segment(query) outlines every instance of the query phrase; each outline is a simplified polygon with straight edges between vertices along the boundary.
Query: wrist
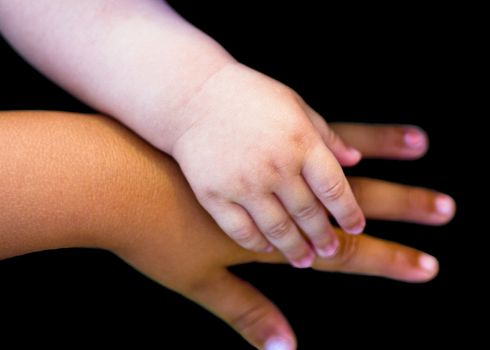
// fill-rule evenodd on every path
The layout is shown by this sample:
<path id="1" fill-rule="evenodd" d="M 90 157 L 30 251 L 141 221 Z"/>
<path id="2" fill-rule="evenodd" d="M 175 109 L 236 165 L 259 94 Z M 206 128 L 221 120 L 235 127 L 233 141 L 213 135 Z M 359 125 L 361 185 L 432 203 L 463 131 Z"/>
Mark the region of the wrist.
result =
<path id="1" fill-rule="evenodd" d="M 179 119 L 178 110 L 207 77 L 232 58 L 218 43 L 186 21 L 163 1 L 90 1 L 82 2 L 46 1 L 29 4 L 14 4 L 10 2 L 3 3 L 0 18 L 2 33 L 31 64 L 75 96 L 95 109 L 121 121 L 159 149 L 168 151 L 180 129 L 185 128 L 186 122 Z"/>
<path id="2" fill-rule="evenodd" d="M 219 74 L 229 66 L 237 62 L 224 49 L 223 52 L 204 53 L 200 54 L 194 53 L 189 57 L 208 56 L 196 64 L 191 58 L 187 64 L 183 63 L 181 67 L 185 67 L 179 75 L 173 79 L 172 88 L 163 87 L 156 90 L 153 96 L 143 97 L 144 102 L 137 105 L 135 110 L 128 110 L 128 118 L 118 118 L 127 125 L 156 147 L 168 154 L 173 155 L 175 143 L 200 118 L 204 115 L 203 105 L 195 109 L 195 103 L 201 94 Z"/>
<path id="3" fill-rule="evenodd" d="M 215 91 L 215 81 L 220 79 L 222 72 L 237 64 L 236 60 L 230 59 L 222 62 L 212 70 L 210 70 L 199 79 L 195 80 L 191 88 L 184 92 L 180 102 L 172 112 L 174 117 L 175 124 L 173 136 L 169 140 L 166 152 L 176 159 L 176 150 L 178 142 L 182 140 L 184 135 L 201 120 L 206 118 L 215 106 L 213 104 L 213 99 L 208 94 L 209 91 Z"/>
<path id="4" fill-rule="evenodd" d="M 179 136 L 192 122 L 193 116 L 184 113 L 186 106 L 206 83 L 213 76 L 225 66 L 236 61 L 222 46 L 213 39 L 173 13 L 152 22 L 154 26 L 145 33 L 146 24 L 140 28 L 127 28 L 128 36 L 135 35 L 135 37 L 126 40 L 140 43 L 129 53 L 125 52 L 119 70 L 124 71 L 124 80 L 119 73 L 109 86 L 113 93 L 102 102 L 103 106 L 100 110 L 118 119 L 160 150 L 170 154 L 174 142 Z M 110 41 L 102 46 L 108 47 L 112 45 Z M 117 53 L 112 52 L 109 56 L 116 57 Z M 147 40 L 140 39 L 143 36 L 149 36 Z"/>

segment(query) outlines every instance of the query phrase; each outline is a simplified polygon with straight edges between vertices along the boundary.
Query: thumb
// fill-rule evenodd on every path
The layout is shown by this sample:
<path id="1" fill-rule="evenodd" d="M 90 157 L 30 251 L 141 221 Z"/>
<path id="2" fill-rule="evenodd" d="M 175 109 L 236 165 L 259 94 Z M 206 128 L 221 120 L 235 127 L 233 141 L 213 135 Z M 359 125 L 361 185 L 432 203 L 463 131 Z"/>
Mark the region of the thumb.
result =
<path id="1" fill-rule="evenodd" d="M 196 288 L 186 295 L 222 319 L 239 333 L 250 343 L 259 349 L 268 350 L 296 350 L 296 342 L 294 334 L 286 319 L 275 305 L 251 285 L 235 276 L 228 271 L 223 269 L 216 272 L 206 279 Z"/>
<path id="2" fill-rule="evenodd" d="M 324 142 L 337 159 L 342 166 L 352 166 L 358 163 L 361 158 L 361 153 L 356 149 L 346 145 L 342 139 L 329 127 L 323 117 L 322 117 L 315 111 L 312 108 L 305 104 L 306 111 L 312 123 L 321 136 Z"/>

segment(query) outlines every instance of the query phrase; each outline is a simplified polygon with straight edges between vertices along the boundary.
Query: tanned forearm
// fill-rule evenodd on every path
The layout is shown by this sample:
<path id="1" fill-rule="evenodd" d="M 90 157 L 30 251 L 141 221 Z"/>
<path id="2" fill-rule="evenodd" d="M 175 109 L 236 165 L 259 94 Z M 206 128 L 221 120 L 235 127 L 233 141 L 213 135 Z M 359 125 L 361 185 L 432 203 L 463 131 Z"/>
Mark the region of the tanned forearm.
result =
<path id="1" fill-rule="evenodd" d="M 9 112 L 0 114 L 0 193 L 2 197 L 0 204 L 0 259 L 25 253 L 47 249 L 78 246 L 117 249 L 115 245 L 136 237 L 152 225 L 163 231 L 166 225 L 172 222 L 170 201 L 165 199 L 173 195 L 170 189 L 172 169 L 176 169 L 169 158 L 164 157 L 149 145 L 137 138 L 128 130 L 107 118 L 52 112 Z"/>

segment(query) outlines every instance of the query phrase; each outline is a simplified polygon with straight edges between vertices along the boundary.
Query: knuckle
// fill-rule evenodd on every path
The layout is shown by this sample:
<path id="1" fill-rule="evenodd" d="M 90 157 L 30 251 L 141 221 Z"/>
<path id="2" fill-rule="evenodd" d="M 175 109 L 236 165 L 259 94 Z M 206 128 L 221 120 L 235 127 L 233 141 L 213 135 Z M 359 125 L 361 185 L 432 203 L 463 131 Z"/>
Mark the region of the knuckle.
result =
<path id="1" fill-rule="evenodd" d="M 209 293 L 209 290 L 215 286 L 210 280 L 209 276 L 203 273 L 201 277 L 195 278 L 187 278 L 182 284 L 181 288 L 189 295 L 203 295 Z"/>
<path id="2" fill-rule="evenodd" d="M 320 211 L 320 207 L 317 203 L 313 203 L 313 204 L 306 205 L 296 210 L 291 213 L 292 217 L 296 220 L 308 220 L 313 218 L 317 215 L 318 215 Z"/>
<path id="3" fill-rule="evenodd" d="M 394 148 L 399 148 L 401 143 L 399 139 L 402 139 L 401 135 L 404 135 L 402 129 L 395 127 L 391 127 L 383 127 L 377 130 L 378 131 L 376 137 L 373 138 L 373 142 L 377 149 L 382 150 L 390 149 Z"/>
<path id="4" fill-rule="evenodd" d="M 296 152 L 293 152 L 288 155 L 290 156 L 282 155 L 266 162 L 265 167 L 267 170 L 264 177 L 266 179 L 266 183 L 270 185 L 280 182 L 283 180 L 287 180 L 294 176 L 301 173 L 301 169 L 302 165 L 300 161 L 298 161 L 298 157 Z"/>
<path id="5" fill-rule="evenodd" d="M 291 88 L 283 84 L 280 84 L 276 86 L 276 93 L 283 99 L 297 102 L 297 98 L 298 94 Z"/>
<path id="6" fill-rule="evenodd" d="M 273 239 L 281 239 L 285 237 L 287 235 L 291 228 L 292 224 L 290 220 L 286 219 L 282 220 L 282 221 L 275 223 L 271 225 L 265 229 L 265 234 L 269 237 Z"/>
<path id="7" fill-rule="evenodd" d="M 243 226 L 236 227 L 229 230 L 228 229 L 228 233 L 232 239 L 233 239 L 239 244 L 243 246 L 248 248 L 249 247 L 255 242 L 256 238 L 256 233 L 251 228 L 249 225 L 241 225 Z"/>
<path id="8" fill-rule="evenodd" d="M 378 133 L 377 137 L 374 137 L 372 141 L 373 148 L 376 150 L 380 150 L 389 149 L 390 145 L 390 143 L 387 138 L 383 133 Z"/>
<path id="9" fill-rule="evenodd" d="M 296 130 L 289 135 L 288 139 L 290 143 L 293 147 L 293 149 L 298 150 L 304 150 L 309 144 L 310 138 L 308 133 L 303 130 Z"/>
<path id="10" fill-rule="evenodd" d="M 270 178 L 275 179 L 279 178 L 283 178 L 285 173 L 286 173 L 289 166 L 288 162 L 280 161 L 272 159 L 267 162 L 268 173 L 270 174 Z"/>
<path id="11" fill-rule="evenodd" d="M 245 176 L 241 175 L 237 177 L 236 181 L 235 182 L 234 180 L 232 185 L 228 186 L 229 188 L 233 188 L 233 192 L 234 192 L 240 197 L 242 197 L 251 194 L 253 191 L 253 185 L 250 180 Z"/>
<path id="12" fill-rule="evenodd" d="M 237 316 L 230 321 L 232 327 L 236 329 L 240 333 L 244 333 L 253 328 L 258 326 L 269 314 L 269 310 L 261 303 L 254 303 L 245 309 Z"/>
<path id="13" fill-rule="evenodd" d="M 416 188 L 407 188 L 406 199 L 406 205 L 407 209 L 430 210 L 430 201 L 428 197 L 425 192 L 421 190 Z"/>
<path id="14" fill-rule="evenodd" d="M 199 201 L 204 201 L 204 202 L 217 200 L 220 197 L 218 192 L 211 188 L 207 187 L 203 187 L 201 188 L 196 188 L 196 195 Z"/>
<path id="15" fill-rule="evenodd" d="M 341 198 L 342 196 L 345 192 L 345 182 L 341 180 L 343 179 L 340 179 L 336 180 L 331 183 L 324 184 L 319 186 L 318 191 L 320 196 L 323 200 L 330 201 L 335 201 Z"/>
<path id="16" fill-rule="evenodd" d="M 351 266 L 357 255 L 359 250 L 359 236 L 348 235 L 344 235 L 335 257 L 338 262 L 339 266 L 343 268 L 347 268 Z"/>
<path id="17" fill-rule="evenodd" d="M 292 97 L 294 101 L 300 105 L 303 109 L 306 108 L 307 104 L 306 102 L 300 94 L 294 89 L 290 87 L 289 88 L 290 92 Z"/>
<path id="18" fill-rule="evenodd" d="M 403 251 L 399 249 L 392 249 L 387 256 L 387 263 L 383 264 L 386 269 L 386 271 L 390 271 L 390 267 L 394 267 L 399 266 L 399 264 L 406 260 L 406 257 Z"/>

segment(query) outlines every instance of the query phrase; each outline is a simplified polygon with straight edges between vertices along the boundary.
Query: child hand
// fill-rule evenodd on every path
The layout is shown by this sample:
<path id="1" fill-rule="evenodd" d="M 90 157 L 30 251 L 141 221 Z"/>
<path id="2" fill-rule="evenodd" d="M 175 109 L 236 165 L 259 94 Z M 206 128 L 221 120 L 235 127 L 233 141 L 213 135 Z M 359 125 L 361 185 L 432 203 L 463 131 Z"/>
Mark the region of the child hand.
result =
<path id="1" fill-rule="evenodd" d="M 344 165 L 351 165 L 360 160 L 360 152 L 345 146 L 342 142 L 318 115 L 291 89 L 268 77 L 240 64 L 230 63 L 209 78 L 184 106 L 181 117 L 190 127 L 174 142 L 171 153 L 178 162 L 203 207 L 209 212 L 223 230 L 242 247 L 256 251 L 271 251 L 270 243 L 279 249 L 295 267 L 310 267 L 314 259 L 313 247 L 319 256 L 328 257 L 335 253 L 339 242 L 325 212 L 326 207 L 344 230 L 350 233 L 360 233 L 364 228 L 365 220 L 336 158 Z"/>

